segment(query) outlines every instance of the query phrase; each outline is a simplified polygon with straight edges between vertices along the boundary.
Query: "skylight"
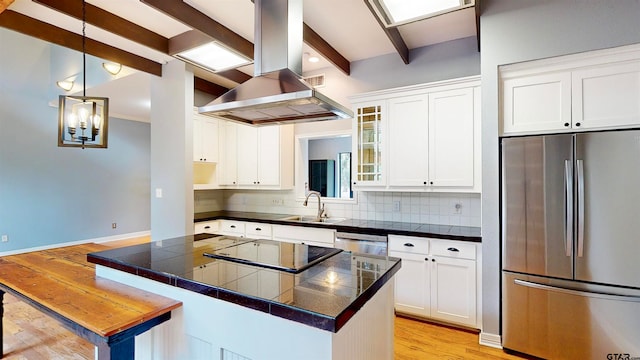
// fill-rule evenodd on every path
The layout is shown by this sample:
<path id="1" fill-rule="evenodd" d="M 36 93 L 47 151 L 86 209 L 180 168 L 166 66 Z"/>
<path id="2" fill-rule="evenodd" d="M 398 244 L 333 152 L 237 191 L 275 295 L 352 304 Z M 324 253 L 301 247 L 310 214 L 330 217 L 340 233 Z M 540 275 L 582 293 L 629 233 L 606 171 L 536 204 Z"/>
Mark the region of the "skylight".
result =
<path id="1" fill-rule="evenodd" d="M 212 71 L 219 71 L 239 67 L 251 63 L 251 60 L 239 55 L 236 53 L 231 51 L 215 42 L 212 42 L 174 55 L 196 65 Z"/>
<path id="2" fill-rule="evenodd" d="M 387 26 L 397 26 L 463 8 L 463 7 L 472 6 L 474 2 L 473 0 L 370 0 L 386 18 Z"/>

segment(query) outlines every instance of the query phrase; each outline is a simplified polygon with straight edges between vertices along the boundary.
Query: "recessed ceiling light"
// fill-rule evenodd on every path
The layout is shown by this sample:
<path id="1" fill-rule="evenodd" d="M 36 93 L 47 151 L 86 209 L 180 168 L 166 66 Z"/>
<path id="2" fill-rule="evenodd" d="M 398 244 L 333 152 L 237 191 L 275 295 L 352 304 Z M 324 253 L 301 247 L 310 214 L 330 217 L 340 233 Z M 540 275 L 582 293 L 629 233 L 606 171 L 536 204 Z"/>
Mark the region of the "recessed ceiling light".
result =
<path id="1" fill-rule="evenodd" d="M 217 43 L 213 42 L 195 48 L 178 53 L 175 56 L 206 69 L 214 71 L 219 71 L 237 67 L 249 64 L 251 60 L 236 53 Z"/>

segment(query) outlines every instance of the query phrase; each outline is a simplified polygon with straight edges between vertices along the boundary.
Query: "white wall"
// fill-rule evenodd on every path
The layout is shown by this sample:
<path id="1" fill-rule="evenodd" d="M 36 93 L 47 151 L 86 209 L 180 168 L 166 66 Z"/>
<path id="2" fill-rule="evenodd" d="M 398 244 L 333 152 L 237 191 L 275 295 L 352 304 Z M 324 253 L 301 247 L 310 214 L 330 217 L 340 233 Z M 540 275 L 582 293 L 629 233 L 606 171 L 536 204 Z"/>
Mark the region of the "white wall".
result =
<path id="1" fill-rule="evenodd" d="M 499 110 L 498 87 L 498 66 L 507 64 L 629 44 L 640 42 L 640 1 L 633 0 L 600 1 L 578 0 L 485 0 L 483 4 L 481 24 L 482 76 L 482 128 L 483 177 L 482 208 L 483 283 L 483 333 L 500 334 L 500 250 L 499 211 L 498 124 Z"/>

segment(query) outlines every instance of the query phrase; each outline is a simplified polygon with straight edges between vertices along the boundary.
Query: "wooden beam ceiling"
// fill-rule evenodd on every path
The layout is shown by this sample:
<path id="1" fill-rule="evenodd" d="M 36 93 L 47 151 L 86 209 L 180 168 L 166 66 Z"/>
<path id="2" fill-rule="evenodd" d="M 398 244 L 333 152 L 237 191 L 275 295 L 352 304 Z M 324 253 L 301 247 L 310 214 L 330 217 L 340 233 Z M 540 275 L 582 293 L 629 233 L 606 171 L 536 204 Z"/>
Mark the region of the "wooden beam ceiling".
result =
<path id="1" fill-rule="evenodd" d="M 6 10 L 0 14 L 0 26 L 49 42 L 78 51 L 82 51 L 82 36 L 19 13 L 11 10 Z M 86 53 L 110 61 L 116 62 L 129 67 L 158 76 L 162 76 L 162 64 L 153 61 L 94 40 L 86 37 L 85 49 Z"/>
<path id="2" fill-rule="evenodd" d="M 237 51 L 250 59 L 254 59 L 254 44 L 192 7 L 182 1 L 150 0 L 139 0 L 142 2 L 158 10 L 190 27 L 203 33 L 231 48 Z M 303 23 L 303 40 L 311 47 L 346 74 L 350 75 L 350 62 L 344 57 L 307 25 Z"/>
<path id="3" fill-rule="evenodd" d="M 186 37 L 193 33 L 201 34 L 200 32 L 193 30 L 169 39 L 118 16 L 113 14 L 93 5 L 86 3 L 86 13 L 85 20 L 86 22 L 118 35 L 132 41 L 169 55 L 173 55 L 176 51 L 171 52 L 171 44 L 175 42 L 175 38 L 181 38 Z M 77 19 L 82 20 L 82 0 L 32 0 L 36 2 Z M 248 80 L 251 76 L 237 70 L 230 70 L 227 72 L 218 74 L 238 83 Z M 212 95 L 220 96 L 217 92 L 212 93 Z M 208 39 L 211 38 L 203 34 Z"/>
<path id="4" fill-rule="evenodd" d="M 303 40 L 312 48 L 319 53 L 335 66 L 347 75 L 350 75 L 350 62 L 345 58 L 305 23 L 303 23 Z"/>
<path id="5" fill-rule="evenodd" d="M 14 0 L 0 0 L 0 13 L 1 13 L 5 10 L 6 10 L 8 6 L 14 2 Z"/>
<path id="6" fill-rule="evenodd" d="M 144 3 L 186 25 L 207 35 L 250 59 L 253 59 L 254 51 L 254 45 L 252 43 L 196 9 L 181 1 L 151 0 L 140 0 Z"/>
<path id="7" fill-rule="evenodd" d="M 168 39 L 158 34 L 91 4 L 86 2 L 86 12 L 85 21 L 88 23 L 158 51 L 167 54 L 168 52 Z M 39 3 L 52 9 L 82 21 L 82 0 L 33 0 L 34 2 Z"/>
<path id="8" fill-rule="evenodd" d="M 405 64 L 409 64 L 409 51 L 407 46 L 399 31 L 396 27 L 387 28 L 381 18 L 380 19 L 372 5 L 369 0 L 363 0 L 375 19 L 381 27 L 400 56 Z M 374 0 L 379 5 L 378 0 Z M 383 13 L 382 16 L 386 16 Z"/>
<path id="9" fill-rule="evenodd" d="M 219 85 L 198 77 L 194 77 L 194 89 L 213 95 L 216 97 L 221 96 L 229 90 L 225 87 Z"/>

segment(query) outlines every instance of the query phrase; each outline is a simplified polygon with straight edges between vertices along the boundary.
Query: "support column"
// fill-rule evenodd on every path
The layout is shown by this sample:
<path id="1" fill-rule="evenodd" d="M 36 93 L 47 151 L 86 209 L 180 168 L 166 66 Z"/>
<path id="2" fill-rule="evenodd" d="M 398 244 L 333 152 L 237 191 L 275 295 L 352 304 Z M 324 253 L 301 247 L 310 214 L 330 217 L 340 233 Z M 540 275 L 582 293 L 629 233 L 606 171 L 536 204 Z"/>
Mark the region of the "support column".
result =
<path id="1" fill-rule="evenodd" d="M 186 70 L 185 62 L 174 60 L 163 66 L 163 77 L 153 77 L 151 84 L 151 239 L 155 241 L 193 233 L 193 132 L 192 119 L 194 102 L 193 73 Z"/>

